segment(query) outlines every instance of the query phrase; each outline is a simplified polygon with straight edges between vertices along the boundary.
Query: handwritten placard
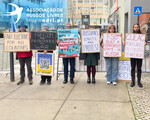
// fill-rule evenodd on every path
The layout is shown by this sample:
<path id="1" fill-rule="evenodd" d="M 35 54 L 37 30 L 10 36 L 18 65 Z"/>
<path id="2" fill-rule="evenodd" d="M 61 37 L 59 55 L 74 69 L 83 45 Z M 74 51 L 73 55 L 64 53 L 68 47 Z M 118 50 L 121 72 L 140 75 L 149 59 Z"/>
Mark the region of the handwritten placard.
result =
<path id="1" fill-rule="evenodd" d="M 96 53 L 100 52 L 100 42 L 99 44 L 100 36 L 100 30 L 98 29 L 91 30 L 89 29 L 85 29 L 87 30 L 83 30 L 81 31 L 82 45 L 82 53 Z"/>
<path id="2" fill-rule="evenodd" d="M 131 66 L 130 61 L 119 61 L 118 68 L 118 78 L 117 76 L 118 80 L 131 80 Z"/>
<path id="3" fill-rule="evenodd" d="M 57 35 L 56 37 L 56 32 L 52 31 L 48 31 L 46 32 L 31 32 L 31 49 L 36 50 L 55 50 L 56 48 L 56 39 Z"/>
<path id="4" fill-rule="evenodd" d="M 30 51 L 30 45 L 29 32 L 5 32 L 4 35 L 4 50 L 7 52 L 17 52 L 26 51 Z"/>
<path id="5" fill-rule="evenodd" d="M 54 74 L 54 54 L 52 53 L 45 53 L 47 54 L 43 53 L 36 53 L 36 74 L 39 75 L 53 76 Z"/>
<path id="6" fill-rule="evenodd" d="M 103 50 L 103 56 L 106 57 L 121 57 L 122 53 L 122 35 L 119 33 L 105 33 L 107 34 L 103 34 L 103 45 L 104 43 Z"/>
<path id="7" fill-rule="evenodd" d="M 59 44 L 59 57 L 62 58 L 66 58 L 79 57 L 80 53 L 79 39 L 78 36 L 78 29 L 61 29 L 57 30 L 58 35 L 58 39 L 60 43 Z"/>
<path id="8" fill-rule="evenodd" d="M 126 34 L 125 47 L 125 57 L 134 58 L 138 58 L 143 59 L 144 58 L 145 44 L 145 34 Z"/>

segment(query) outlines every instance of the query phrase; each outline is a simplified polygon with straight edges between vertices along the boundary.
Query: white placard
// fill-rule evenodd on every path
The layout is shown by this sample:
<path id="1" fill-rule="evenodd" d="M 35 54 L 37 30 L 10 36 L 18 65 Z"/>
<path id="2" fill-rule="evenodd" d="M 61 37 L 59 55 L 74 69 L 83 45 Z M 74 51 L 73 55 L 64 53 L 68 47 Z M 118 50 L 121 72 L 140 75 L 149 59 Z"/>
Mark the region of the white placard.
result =
<path id="1" fill-rule="evenodd" d="M 103 34 L 103 46 L 104 44 L 103 49 L 103 56 L 106 57 L 121 57 L 122 53 L 121 55 L 122 51 L 122 34 L 118 33 L 105 33 L 107 34 Z"/>
<path id="2" fill-rule="evenodd" d="M 125 49 L 125 57 L 134 58 L 138 58 L 143 59 L 144 57 L 144 53 L 145 49 L 144 51 L 145 47 L 145 34 L 126 34 Z"/>
<path id="3" fill-rule="evenodd" d="M 5 32 L 4 35 L 4 48 L 6 52 L 23 52 L 30 51 L 30 43 L 29 32 Z"/>
<path id="4" fill-rule="evenodd" d="M 118 68 L 118 80 L 131 80 L 131 66 L 130 61 L 119 61 Z"/>
<path id="5" fill-rule="evenodd" d="M 99 44 L 100 36 L 100 30 L 98 29 L 91 30 L 87 29 L 88 30 L 82 30 L 81 34 L 82 38 L 82 53 L 96 53 L 100 52 L 100 42 Z"/>

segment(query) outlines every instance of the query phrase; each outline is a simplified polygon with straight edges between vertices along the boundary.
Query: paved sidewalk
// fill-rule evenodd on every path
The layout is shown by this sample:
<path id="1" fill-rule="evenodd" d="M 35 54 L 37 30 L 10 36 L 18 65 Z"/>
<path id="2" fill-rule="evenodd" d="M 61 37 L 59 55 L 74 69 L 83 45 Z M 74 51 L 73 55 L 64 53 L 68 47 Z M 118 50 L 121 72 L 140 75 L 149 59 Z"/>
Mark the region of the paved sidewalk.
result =
<path id="1" fill-rule="evenodd" d="M 34 76 L 34 84 L 30 86 L 27 80 L 22 86 L 17 86 L 16 84 L 19 79 L 19 72 L 16 75 L 16 82 L 9 82 L 9 76 L 6 77 L 5 74 L 0 74 L 1 78 L 0 79 L 0 120 L 135 120 L 131 104 L 128 93 L 127 86 L 125 83 L 121 82 L 116 86 L 106 84 L 105 73 L 97 73 L 96 77 L 97 79 L 95 85 L 86 83 L 86 73 L 76 73 L 75 84 L 71 85 L 70 83 L 66 84 L 67 85 L 62 84 L 63 80 L 63 76 L 60 76 L 57 82 L 54 77 L 51 85 L 49 87 L 46 83 L 44 86 L 39 85 L 40 80 L 40 76 Z"/>
<path id="2" fill-rule="evenodd" d="M 128 84 L 128 88 L 130 97 L 132 102 L 132 105 L 133 107 L 136 120 L 150 120 L 150 73 L 143 73 L 142 76 L 142 82 L 144 87 L 143 88 L 139 88 L 137 85 L 137 83 L 135 87 L 131 88 L 130 85 L 131 84 Z"/>

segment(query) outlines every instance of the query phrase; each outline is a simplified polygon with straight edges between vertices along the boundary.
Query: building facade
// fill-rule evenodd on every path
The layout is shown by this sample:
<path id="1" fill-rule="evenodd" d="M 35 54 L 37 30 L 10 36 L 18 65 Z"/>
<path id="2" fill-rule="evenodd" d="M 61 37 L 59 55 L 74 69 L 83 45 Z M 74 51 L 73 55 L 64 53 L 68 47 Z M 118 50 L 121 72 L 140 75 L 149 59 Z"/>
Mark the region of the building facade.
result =
<path id="1" fill-rule="evenodd" d="M 83 25 L 88 25 L 92 27 L 95 27 L 100 25 L 98 24 L 105 23 L 107 19 L 107 5 L 104 5 L 103 0 L 68 0 L 68 22 L 70 22 L 73 26 L 77 27 L 81 27 Z"/>

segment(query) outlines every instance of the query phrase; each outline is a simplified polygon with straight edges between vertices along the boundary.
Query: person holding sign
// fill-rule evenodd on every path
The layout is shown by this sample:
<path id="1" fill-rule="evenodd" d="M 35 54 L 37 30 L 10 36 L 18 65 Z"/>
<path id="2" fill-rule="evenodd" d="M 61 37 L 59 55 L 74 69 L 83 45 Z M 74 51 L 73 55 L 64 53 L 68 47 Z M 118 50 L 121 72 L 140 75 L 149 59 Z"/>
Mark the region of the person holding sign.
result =
<path id="1" fill-rule="evenodd" d="M 107 76 L 107 84 L 109 84 L 113 83 L 113 85 L 117 85 L 117 81 L 118 71 L 118 65 L 119 57 L 105 57 L 106 64 Z M 116 33 L 116 29 L 114 25 L 110 25 L 108 28 L 107 33 Z M 103 47 L 106 45 L 103 43 L 103 39 L 101 42 L 101 46 Z"/>
<path id="2" fill-rule="evenodd" d="M 91 71 L 92 73 L 92 84 L 95 84 L 96 83 L 95 79 L 96 69 L 96 65 L 98 65 L 98 56 L 100 56 L 100 53 L 86 53 L 85 58 L 84 65 L 87 65 L 87 73 L 88 77 L 87 82 L 89 84 L 91 83 L 91 79 L 90 75 L 91 77 Z M 85 29 L 89 29 L 89 26 L 87 25 L 86 24 Z M 92 68 L 92 72 L 91 70 Z"/>
<path id="3" fill-rule="evenodd" d="M 75 58 L 73 57 L 71 58 L 63 58 L 64 72 L 64 79 L 63 84 L 66 84 L 68 81 L 68 63 L 70 60 L 70 83 L 73 84 L 74 84 L 74 79 L 75 65 Z M 71 25 L 72 24 L 68 23 L 67 22 L 66 29 L 71 29 Z M 57 43 L 59 44 L 60 42 L 58 39 Z M 65 51 L 66 51 L 66 50 L 65 49 Z"/>
<path id="4" fill-rule="evenodd" d="M 17 84 L 18 85 L 20 85 L 24 83 L 25 77 L 25 65 L 26 63 L 28 73 L 29 85 L 32 85 L 33 83 L 32 78 L 33 80 L 32 74 L 33 74 L 31 65 L 32 59 L 32 55 L 33 57 L 32 52 L 33 51 L 28 52 L 17 52 L 17 56 L 19 60 L 20 66 L 20 77 L 21 75 L 20 80 Z M 28 32 L 26 31 L 27 27 L 26 25 L 21 25 L 17 27 L 20 29 L 19 32 Z"/>
<path id="5" fill-rule="evenodd" d="M 47 79 L 47 85 L 50 85 L 51 84 L 51 80 L 52 78 L 53 77 L 49 76 L 42 75 L 41 78 L 40 85 L 46 84 L 45 83 Z M 43 25 L 43 30 L 41 31 L 49 31 L 49 26 L 47 25 Z M 48 53 L 53 53 L 53 51 L 49 51 L 45 50 L 43 51 L 38 51 L 40 52 L 44 52 L 45 54 Z"/>
<path id="6" fill-rule="evenodd" d="M 132 81 L 130 85 L 132 87 L 136 86 L 135 85 L 135 67 L 137 64 L 137 78 L 138 86 L 142 88 L 143 86 L 141 82 L 141 77 L 142 69 L 141 71 L 142 65 L 142 59 L 136 58 L 132 58 L 130 59 L 131 63 L 131 75 Z M 138 24 L 134 24 L 133 27 L 133 33 L 136 34 L 142 34 L 140 30 L 140 25 Z M 145 40 L 145 44 L 146 46 L 146 42 Z"/>

